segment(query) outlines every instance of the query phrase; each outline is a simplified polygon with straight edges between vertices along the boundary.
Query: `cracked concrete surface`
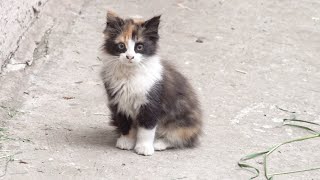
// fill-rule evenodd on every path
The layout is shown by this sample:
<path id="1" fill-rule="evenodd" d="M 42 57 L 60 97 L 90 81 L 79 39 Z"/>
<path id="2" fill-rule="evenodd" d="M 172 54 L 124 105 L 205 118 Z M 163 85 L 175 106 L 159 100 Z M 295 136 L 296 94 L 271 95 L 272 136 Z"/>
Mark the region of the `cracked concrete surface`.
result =
<path id="1" fill-rule="evenodd" d="M 49 37 L 53 28 L 53 26 L 51 26 L 48 30 L 47 29 L 39 42 L 36 42 L 36 48 L 35 48 L 33 53 L 33 57 L 32 61 L 27 65 L 31 65 L 33 61 L 34 61 L 47 56 L 49 52 Z"/>
<path id="2" fill-rule="evenodd" d="M 14 67 L 13 69 L 19 69 L 20 67 L 25 68 L 20 64 L 25 64 L 21 58 L 14 56 L 19 50 L 21 42 L 25 40 L 25 36 L 29 30 L 37 20 L 39 14 L 41 10 L 46 4 L 48 0 L 34 0 L 17 2 L 12 0 L 5 1 L 0 1 L 0 11 L 1 9 L 0 16 L 0 67 L 1 65 L 0 73 L 9 65 L 8 69 Z M 17 65 L 18 67 L 14 66 Z"/>
<path id="3" fill-rule="evenodd" d="M 49 1 L 39 14 L 39 18 L 26 34 L 16 55 L 26 61 L 33 60 L 33 64 L 20 71 L 8 72 L 1 75 L 0 106 L 1 126 L 6 129 L 6 135 L 12 139 L 2 142 L 2 149 L 10 151 L 1 154 L 16 154 L 5 169 L 6 159 L 1 159 L 1 173 L 5 173 L 4 179 L 248 179 L 252 173 L 240 170 L 236 165 L 237 161 L 246 154 L 264 150 L 277 143 L 308 134 L 302 130 L 281 126 L 282 119 L 294 116 L 298 118 L 320 123 L 320 20 L 320 3 L 316 0 L 308 0 L 303 2 L 286 0 L 254 1 L 245 0 L 215 1 L 115 1 L 67 0 L 65 1 Z M 161 38 L 161 57 L 173 61 L 190 80 L 198 92 L 204 112 L 205 127 L 201 146 L 195 149 L 175 150 L 157 152 L 151 157 L 139 156 L 132 152 L 116 149 L 113 128 L 108 125 L 109 113 L 106 106 L 106 98 L 99 74 L 102 63 L 99 56 L 106 11 L 109 7 L 124 16 L 135 15 L 148 17 L 162 13 Z M 302 169 L 320 164 L 319 139 L 294 144 L 282 148 L 271 157 L 269 165 L 272 172 Z M 279 177 L 274 179 L 317 179 L 320 175 L 319 171 L 309 172 Z M 261 158 L 251 163 L 261 168 Z M 283 108 L 296 113 L 279 110 Z"/>

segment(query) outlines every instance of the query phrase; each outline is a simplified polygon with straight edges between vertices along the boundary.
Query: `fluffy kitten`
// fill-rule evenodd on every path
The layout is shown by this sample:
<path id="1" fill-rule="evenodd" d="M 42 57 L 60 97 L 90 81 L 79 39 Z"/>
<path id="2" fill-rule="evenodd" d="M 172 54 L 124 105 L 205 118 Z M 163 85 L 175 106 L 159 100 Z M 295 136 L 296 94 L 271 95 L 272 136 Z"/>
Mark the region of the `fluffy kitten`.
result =
<path id="1" fill-rule="evenodd" d="M 157 54 L 159 36 L 158 31 L 160 20 L 160 16 L 156 16 L 146 21 L 134 19 L 123 19 L 111 12 L 107 12 L 107 24 L 104 32 L 105 36 L 105 40 L 103 48 L 106 55 L 104 59 L 105 66 L 101 75 L 103 79 L 109 102 L 108 104 L 112 115 L 112 124 L 117 127 L 120 136 L 117 140 L 116 147 L 129 150 L 134 149 L 138 154 L 145 155 L 152 155 L 155 150 L 164 150 L 168 148 L 185 147 L 192 147 L 197 144 L 202 125 L 201 118 L 201 112 L 198 101 L 192 88 L 184 76 L 167 62 L 161 60 Z"/>

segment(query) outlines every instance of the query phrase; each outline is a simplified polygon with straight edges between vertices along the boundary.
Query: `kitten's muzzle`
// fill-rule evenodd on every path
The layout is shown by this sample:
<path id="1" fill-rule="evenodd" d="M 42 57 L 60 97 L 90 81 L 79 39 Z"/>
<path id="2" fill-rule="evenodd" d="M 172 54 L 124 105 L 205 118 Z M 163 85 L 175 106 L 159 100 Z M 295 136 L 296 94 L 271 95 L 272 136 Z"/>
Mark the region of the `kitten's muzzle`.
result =
<path id="1" fill-rule="evenodd" d="M 129 61 L 130 60 L 134 59 L 134 56 L 126 55 L 126 57 Z"/>

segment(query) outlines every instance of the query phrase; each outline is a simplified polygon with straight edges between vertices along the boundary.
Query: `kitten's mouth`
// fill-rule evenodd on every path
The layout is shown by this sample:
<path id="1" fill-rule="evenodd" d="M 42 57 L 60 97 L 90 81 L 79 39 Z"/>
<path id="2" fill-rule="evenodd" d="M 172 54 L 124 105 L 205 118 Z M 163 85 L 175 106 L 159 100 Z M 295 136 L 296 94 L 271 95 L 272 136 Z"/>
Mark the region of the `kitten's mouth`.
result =
<path id="1" fill-rule="evenodd" d="M 135 66 L 136 62 L 135 64 L 134 62 L 129 60 L 130 61 L 126 61 L 122 63 L 126 65 L 129 66 Z"/>

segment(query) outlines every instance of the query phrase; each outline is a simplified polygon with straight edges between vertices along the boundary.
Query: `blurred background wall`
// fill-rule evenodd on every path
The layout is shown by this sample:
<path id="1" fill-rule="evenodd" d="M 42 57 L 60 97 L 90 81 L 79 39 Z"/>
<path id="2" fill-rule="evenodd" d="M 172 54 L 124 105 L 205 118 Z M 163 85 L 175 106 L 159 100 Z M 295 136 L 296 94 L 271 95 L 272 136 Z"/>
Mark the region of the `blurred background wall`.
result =
<path id="1" fill-rule="evenodd" d="M 1 73 L 4 66 L 9 63 L 14 63 L 15 60 L 14 55 L 18 49 L 21 41 L 25 38 L 24 34 L 36 19 L 39 13 L 44 6 L 48 0 L 1 0 L 0 3 L 0 68 L 1 66 L 0 73 Z"/>

